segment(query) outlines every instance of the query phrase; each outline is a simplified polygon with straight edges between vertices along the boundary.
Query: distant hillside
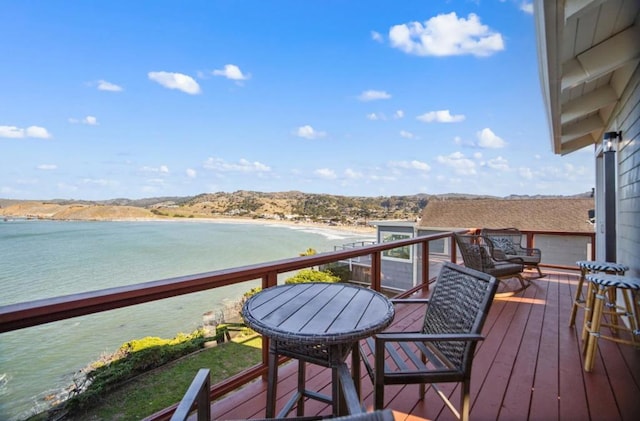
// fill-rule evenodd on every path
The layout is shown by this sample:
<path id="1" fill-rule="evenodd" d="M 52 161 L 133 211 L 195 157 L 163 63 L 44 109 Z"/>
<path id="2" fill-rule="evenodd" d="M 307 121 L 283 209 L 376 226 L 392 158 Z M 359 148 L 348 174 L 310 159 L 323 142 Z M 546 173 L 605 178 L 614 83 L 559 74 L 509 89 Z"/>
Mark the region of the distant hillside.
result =
<path id="1" fill-rule="evenodd" d="M 104 220 L 114 219 L 237 217 L 318 221 L 354 225 L 366 224 L 368 220 L 415 220 L 430 200 L 497 198 L 492 196 L 457 194 L 433 195 L 422 194 L 399 196 L 359 197 L 305 193 L 297 191 L 268 193 L 251 191 L 237 191 L 232 193 L 218 192 L 186 197 L 161 197 L 132 200 L 122 198 L 100 201 L 64 200 L 57 199 L 46 201 L 24 201 L 0 199 L 0 215 L 7 217 L 22 217 L 56 219 Z M 513 195 L 503 199 L 545 198 L 540 196 L 534 197 Z M 585 193 L 571 197 L 589 197 L 592 193 Z M 547 196 L 556 198 L 560 196 Z"/>

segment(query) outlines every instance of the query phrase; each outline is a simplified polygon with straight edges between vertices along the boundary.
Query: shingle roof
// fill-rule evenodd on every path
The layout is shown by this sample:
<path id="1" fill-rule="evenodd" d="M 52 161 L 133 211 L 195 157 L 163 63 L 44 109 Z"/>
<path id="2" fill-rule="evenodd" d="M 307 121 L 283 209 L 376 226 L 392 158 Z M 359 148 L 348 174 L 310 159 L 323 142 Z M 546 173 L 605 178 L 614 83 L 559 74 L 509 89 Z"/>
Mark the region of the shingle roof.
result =
<path id="1" fill-rule="evenodd" d="M 425 228 L 468 229 L 487 227 L 495 228 L 504 227 L 513 227 L 523 230 L 582 232 L 594 232 L 594 227 L 588 220 L 588 210 L 595 208 L 594 198 L 512 199 L 455 199 L 439 200 L 432 197 L 424 209 L 418 227 Z"/>

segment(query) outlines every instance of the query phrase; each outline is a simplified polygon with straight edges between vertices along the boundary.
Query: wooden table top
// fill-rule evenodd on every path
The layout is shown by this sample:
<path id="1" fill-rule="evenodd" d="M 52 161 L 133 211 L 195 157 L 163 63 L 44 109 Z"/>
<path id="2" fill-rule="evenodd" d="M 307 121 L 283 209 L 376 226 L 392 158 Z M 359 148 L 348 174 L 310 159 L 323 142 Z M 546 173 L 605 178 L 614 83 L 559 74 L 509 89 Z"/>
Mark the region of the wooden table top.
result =
<path id="1" fill-rule="evenodd" d="M 335 344 L 353 342 L 367 337 L 379 332 L 388 326 L 394 318 L 393 304 L 383 295 L 370 289 L 339 283 L 303 283 L 277 286 L 263 290 L 249 299 L 243 307 L 242 315 L 247 325 L 259 333 L 275 340 L 297 342 L 307 344 Z"/>

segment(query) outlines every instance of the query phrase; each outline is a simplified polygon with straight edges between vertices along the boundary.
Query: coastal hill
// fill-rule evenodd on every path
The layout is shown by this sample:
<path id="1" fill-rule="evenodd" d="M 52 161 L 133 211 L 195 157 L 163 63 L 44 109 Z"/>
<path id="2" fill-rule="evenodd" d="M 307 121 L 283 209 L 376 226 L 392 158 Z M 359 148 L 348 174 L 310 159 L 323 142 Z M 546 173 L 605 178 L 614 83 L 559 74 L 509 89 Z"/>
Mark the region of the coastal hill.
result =
<path id="1" fill-rule="evenodd" d="M 190 218 L 243 218 L 321 222 L 344 225 L 364 225 L 371 220 L 415 220 L 419 215 L 430 199 L 444 200 L 490 198 L 497 197 L 459 194 L 435 195 L 420 194 L 401 196 L 360 197 L 305 193 L 296 191 L 267 193 L 251 191 L 237 191 L 232 193 L 220 192 L 184 197 L 163 197 L 139 199 L 115 199 L 100 201 L 66 200 L 27 201 L 4 199 L 0 199 L 0 217 L 63 220 L 124 220 Z M 540 196 L 517 196 L 513 195 L 502 199 L 542 198 Z M 588 197 L 591 193 L 583 193 L 571 197 Z"/>

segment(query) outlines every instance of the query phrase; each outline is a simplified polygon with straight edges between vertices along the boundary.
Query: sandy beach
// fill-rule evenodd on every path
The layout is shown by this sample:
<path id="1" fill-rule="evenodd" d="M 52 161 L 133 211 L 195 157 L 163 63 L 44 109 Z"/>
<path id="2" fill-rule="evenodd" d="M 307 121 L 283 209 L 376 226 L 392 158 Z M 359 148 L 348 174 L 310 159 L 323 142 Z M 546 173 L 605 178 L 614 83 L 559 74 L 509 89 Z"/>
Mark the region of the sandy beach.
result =
<path id="1" fill-rule="evenodd" d="M 361 234 L 376 234 L 376 228 L 372 226 L 338 225 L 334 225 L 323 223 L 317 223 L 309 221 L 300 222 L 295 221 L 255 218 L 219 217 L 211 217 L 209 218 L 154 218 L 130 219 L 138 221 L 144 220 L 151 221 L 162 221 L 183 223 L 194 222 L 241 224 L 276 225 L 282 225 L 296 227 L 313 228 L 327 230 L 331 230 Z"/>
<path id="2" fill-rule="evenodd" d="M 365 234 L 375 235 L 376 227 L 360 225 L 347 225 L 320 223 L 309 221 L 297 221 L 273 219 L 215 216 L 173 217 L 154 214 L 146 209 L 129 206 L 66 205 L 37 202 L 25 202 L 19 204 L 11 205 L 0 209 L 0 216 L 6 220 L 13 218 L 76 221 L 143 221 L 187 223 L 200 223 L 204 222 L 211 223 L 281 225 L 296 227 L 302 227 L 353 233 L 360 235 Z"/>

